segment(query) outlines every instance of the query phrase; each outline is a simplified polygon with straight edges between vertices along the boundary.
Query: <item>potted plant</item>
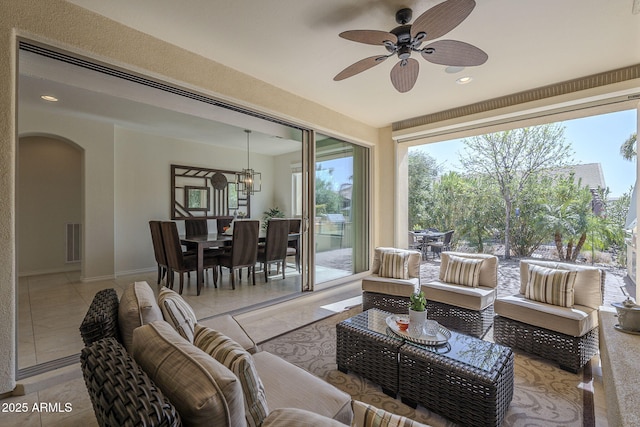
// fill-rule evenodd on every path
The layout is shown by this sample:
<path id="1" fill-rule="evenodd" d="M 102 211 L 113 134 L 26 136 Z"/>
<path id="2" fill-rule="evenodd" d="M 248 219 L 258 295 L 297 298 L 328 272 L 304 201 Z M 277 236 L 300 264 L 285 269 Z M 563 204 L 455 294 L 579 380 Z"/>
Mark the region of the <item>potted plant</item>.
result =
<path id="1" fill-rule="evenodd" d="M 417 335 L 421 335 L 424 325 L 426 318 L 427 311 L 426 308 L 426 300 L 423 290 L 415 291 L 410 297 L 409 318 L 409 323 L 410 329 L 412 333 Z"/>
<path id="2" fill-rule="evenodd" d="M 268 222 L 271 218 L 285 218 L 285 213 L 278 207 L 273 207 L 263 212 L 263 216 L 262 218 L 263 222 L 262 224 L 262 228 L 265 229 L 267 228 Z"/>

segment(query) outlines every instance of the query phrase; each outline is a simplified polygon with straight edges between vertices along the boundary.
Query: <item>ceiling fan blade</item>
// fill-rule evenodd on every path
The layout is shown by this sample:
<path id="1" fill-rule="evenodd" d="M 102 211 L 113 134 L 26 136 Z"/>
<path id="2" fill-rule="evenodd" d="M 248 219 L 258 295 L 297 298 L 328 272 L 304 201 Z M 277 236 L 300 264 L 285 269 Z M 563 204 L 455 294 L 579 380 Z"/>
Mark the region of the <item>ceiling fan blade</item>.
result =
<path id="1" fill-rule="evenodd" d="M 386 40 L 395 44 L 397 43 L 397 36 L 388 32 L 376 30 L 348 30 L 350 31 L 345 31 L 339 34 L 340 37 L 353 41 L 367 44 L 376 45 L 384 45 Z"/>
<path id="2" fill-rule="evenodd" d="M 390 75 L 393 86 L 400 92 L 403 93 L 407 92 L 412 89 L 416 82 L 419 70 L 419 62 L 412 58 L 407 58 L 409 59 L 399 61 L 392 69 Z"/>
<path id="3" fill-rule="evenodd" d="M 363 59 L 347 67 L 334 77 L 333 81 L 340 81 L 362 72 L 379 64 L 383 62 L 387 59 L 387 56 L 382 56 L 378 55 Z"/>
<path id="4" fill-rule="evenodd" d="M 476 66 L 484 64 L 488 60 L 488 55 L 482 50 L 470 44 L 464 42 L 453 40 L 439 40 L 424 47 L 421 54 L 427 61 L 437 64 L 449 66 Z M 432 49 L 433 53 L 428 53 Z"/>
<path id="5" fill-rule="evenodd" d="M 426 33 L 425 41 L 437 39 L 452 30 L 462 22 L 472 11 L 476 4 L 474 0 L 448 0 L 431 8 L 418 17 L 411 26 L 411 36 L 415 38 L 418 33 L 422 32 Z"/>

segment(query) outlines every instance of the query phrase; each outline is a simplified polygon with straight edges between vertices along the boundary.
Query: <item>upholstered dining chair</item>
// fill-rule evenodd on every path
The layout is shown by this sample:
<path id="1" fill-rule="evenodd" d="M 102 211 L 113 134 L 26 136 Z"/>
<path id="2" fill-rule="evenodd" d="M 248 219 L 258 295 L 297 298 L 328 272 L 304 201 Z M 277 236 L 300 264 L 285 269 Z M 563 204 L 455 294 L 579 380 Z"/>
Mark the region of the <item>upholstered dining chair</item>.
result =
<path id="1" fill-rule="evenodd" d="M 268 283 L 268 269 L 270 263 L 276 263 L 278 269 L 282 267 L 282 278 L 285 279 L 285 265 L 287 254 L 288 245 L 289 223 L 289 219 L 279 219 L 273 218 L 268 221 L 265 244 L 258 247 L 257 261 L 262 263 L 265 279 Z"/>
<path id="2" fill-rule="evenodd" d="M 302 220 L 299 218 L 289 218 L 289 233 L 294 233 L 298 234 L 298 239 L 293 240 L 288 242 L 287 249 L 287 257 L 294 256 L 296 268 L 299 273 L 300 271 L 300 240 L 301 226 Z"/>
<path id="3" fill-rule="evenodd" d="M 235 289 L 235 272 L 242 268 L 247 267 L 252 278 L 252 284 L 255 285 L 255 266 L 257 258 L 260 222 L 256 220 L 235 220 L 231 248 L 215 258 L 217 265 L 228 268 L 230 271 L 232 289 Z M 214 284 L 217 284 L 217 275 L 214 274 Z"/>
<path id="4" fill-rule="evenodd" d="M 197 255 L 193 254 L 183 254 L 176 223 L 171 221 L 166 221 L 161 223 L 162 234 L 168 266 L 168 287 L 173 290 L 174 276 L 176 272 L 180 274 L 180 280 L 179 293 L 182 294 L 184 281 L 184 273 L 197 270 Z M 204 269 L 215 267 L 216 263 L 215 253 L 205 252 L 204 256 L 203 265 Z M 216 272 L 214 268 L 214 286 L 216 283 Z"/>
<path id="5" fill-rule="evenodd" d="M 168 266 L 164 246 L 161 227 L 161 221 L 151 220 L 149 223 L 154 251 L 155 260 L 157 261 L 158 275 L 157 284 L 160 285 L 161 281 L 165 276 L 167 272 Z"/>
<path id="6" fill-rule="evenodd" d="M 206 219 L 185 219 L 185 233 L 187 237 L 193 236 L 208 235 L 208 225 Z"/>

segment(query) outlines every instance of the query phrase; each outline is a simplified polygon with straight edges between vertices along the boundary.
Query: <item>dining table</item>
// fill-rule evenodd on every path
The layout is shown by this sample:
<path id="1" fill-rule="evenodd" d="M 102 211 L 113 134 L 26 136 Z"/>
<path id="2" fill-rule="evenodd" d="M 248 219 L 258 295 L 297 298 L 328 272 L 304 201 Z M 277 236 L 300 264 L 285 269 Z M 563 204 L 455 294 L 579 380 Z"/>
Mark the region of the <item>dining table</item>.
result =
<path id="1" fill-rule="evenodd" d="M 232 234 L 220 233 L 211 233 L 204 235 L 192 235 L 188 236 L 184 235 L 179 236 L 181 244 L 191 247 L 195 247 L 197 254 L 197 263 L 196 267 L 197 275 L 197 293 L 198 297 L 204 284 L 204 253 L 206 249 L 217 247 L 229 246 L 233 239 Z M 289 241 L 295 241 L 299 239 L 300 233 L 291 233 L 287 236 Z M 266 230 L 260 230 L 259 235 L 259 242 L 264 242 L 266 239 Z"/>

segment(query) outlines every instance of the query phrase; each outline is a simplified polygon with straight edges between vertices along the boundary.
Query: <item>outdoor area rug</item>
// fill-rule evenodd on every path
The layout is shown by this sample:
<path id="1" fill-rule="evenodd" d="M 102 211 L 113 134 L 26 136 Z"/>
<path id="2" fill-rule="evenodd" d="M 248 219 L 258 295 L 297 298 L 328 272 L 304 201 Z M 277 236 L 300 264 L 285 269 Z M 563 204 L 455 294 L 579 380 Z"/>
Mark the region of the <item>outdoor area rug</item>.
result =
<path id="1" fill-rule="evenodd" d="M 558 366 L 539 358 L 515 352 L 515 385 L 514 396 L 502 426 L 594 426 L 594 415 L 591 370 L 589 365 L 575 374 L 561 370 Z M 437 414 L 421 406 L 414 410 L 400 401 L 384 394 L 378 386 L 352 373 L 345 374 L 337 370 L 335 358 L 336 352 L 336 324 L 360 312 L 362 307 L 356 307 L 287 333 L 261 344 L 262 350 L 270 352 L 312 373 L 351 395 L 353 399 L 362 401 L 435 427 L 456 425 Z"/>

